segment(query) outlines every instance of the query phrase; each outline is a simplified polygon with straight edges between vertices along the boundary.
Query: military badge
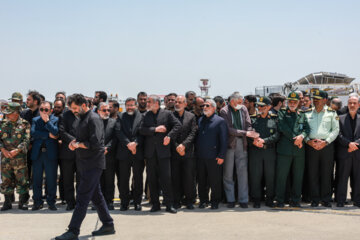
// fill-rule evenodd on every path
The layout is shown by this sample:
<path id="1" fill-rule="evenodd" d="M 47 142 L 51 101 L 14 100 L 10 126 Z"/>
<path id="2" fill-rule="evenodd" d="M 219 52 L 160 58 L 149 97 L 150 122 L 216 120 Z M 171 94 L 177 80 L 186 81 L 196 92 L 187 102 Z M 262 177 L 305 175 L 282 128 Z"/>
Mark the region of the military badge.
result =
<path id="1" fill-rule="evenodd" d="M 339 120 L 339 116 L 336 116 L 335 119 L 338 120 Z"/>
<path id="2" fill-rule="evenodd" d="M 19 139 L 21 139 L 22 135 L 20 134 L 18 134 L 17 137 Z"/>
<path id="3" fill-rule="evenodd" d="M 26 129 L 26 133 L 30 133 L 30 129 Z"/>
<path id="4" fill-rule="evenodd" d="M 270 129 L 270 130 L 271 135 L 274 131 L 273 129 Z"/>
<path id="5" fill-rule="evenodd" d="M 261 97 L 260 100 L 260 102 L 263 102 L 263 97 Z"/>
<path id="6" fill-rule="evenodd" d="M 295 98 L 296 97 L 296 93 L 294 92 L 291 94 L 291 98 Z"/>
<path id="7" fill-rule="evenodd" d="M 7 133 L 4 133 L 3 136 L 3 138 L 7 138 L 8 137 Z"/>

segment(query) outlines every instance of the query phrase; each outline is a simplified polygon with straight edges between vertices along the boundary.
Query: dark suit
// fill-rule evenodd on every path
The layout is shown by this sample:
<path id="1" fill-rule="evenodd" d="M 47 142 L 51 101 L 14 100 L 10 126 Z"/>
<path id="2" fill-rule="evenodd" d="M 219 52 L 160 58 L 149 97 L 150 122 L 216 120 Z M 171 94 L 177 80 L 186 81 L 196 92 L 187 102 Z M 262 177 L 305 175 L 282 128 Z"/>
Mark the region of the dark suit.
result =
<path id="1" fill-rule="evenodd" d="M 75 139 L 76 131 L 78 124 L 79 120 L 72 112 L 68 110 L 59 116 L 59 130 L 60 138 L 61 142 L 59 152 L 60 169 L 63 181 L 64 195 L 65 201 L 66 199 L 67 204 L 74 205 L 75 203 L 74 175 L 76 172 L 76 182 L 79 183 L 79 174 L 76 167 L 76 156 L 75 151 L 71 151 L 68 146 L 71 141 Z"/>
<path id="2" fill-rule="evenodd" d="M 348 180 L 351 175 L 353 176 L 352 189 L 352 196 L 354 204 L 360 205 L 360 152 L 359 150 L 349 153 L 348 150 L 350 142 L 355 142 L 360 144 L 360 113 L 356 114 L 356 122 L 355 129 L 352 129 L 351 123 L 351 117 L 348 113 L 339 116 L 339 125 L 340 129 L 339 134 L 337 141 L 337 164 L 339 164 L 338 169 L 337 201 L 340 203 L 344 203 L 346 200 L 347 192 Z"/>
<path id="3" fill-rule="evenodd" d="M 196 143 L 198 162 L 197 166 L 198 170 L 199 186 L 198 188 L 200 200 L 203 203 L 207 201 L 208 197 L 207 182 L 211 189 L 211 201 L 213 204 L 217 204 L 221 201 L 222 189 L 222 166 L 217 164 L 216 158 L 225 159 L 228 142 L 228 132 L 227 125 L 224 119 L 214 114 L 209 117 L 204 116 L 199 119 L 198 132 Z"/>
<path id="4" fill-rule="evenodd" d="M 130 115 L 126 112 L 121 115 L 117 120 L 116 129 L 116 136 L 118 143 L 117 148 L 117 152 L 116 157 L 119 162 L 120 188 L 119 186 L 120 194 L 121 204 L 125 206 L 129 205 L 130 198 L 129 181 L 130 181 L 131 169 L 132 167 L 133 179 L 133 196 L 135 204 L 141 204 L 143 188 L 144 155 L 143 154 L 143 137 L 139 131 L 143 116 L 139 111 L 135 111 L 134 115 Z M 135 156 L 126 146 L 131 142 L 137 142 L 136 152 Z"/>
<path id="5" fill-rule="evenodd" d="M 43 173 L 45 169 L 46 178 L 47 196 L 47 203 L 50 205 L 54 205 L 56 200 L 56 191 L 57 169 L 57 140 L 50 138 L 48 134 L 58 135 L 58 118 L 51 114 L 48 121 L 46 124 L 40 116 L 34 118 L 32 122 L 31 133 L 33 140 L 33 144 L 31 156 L 32 163 L 33 169 L 33 194 L 34 204 L 39 206 L 43 202 L 41 198 L 42 194 Z"/>
<path id="6" fill-rule="evenodd" d="M 76 130 L 76 141 L 84 144 L 87 149 L 80 148 L 76 149 L 76 162 L 78 169 L 80 172 L 80 183 L 77 192 L 77 196 L 75 209 L 73 213 L 71 221 L 69 225 L 69 230 L 78 233 L 82 222 L 85 217 L 90 200 L 96 207 L 99 218 L 103 224 L 113 224 L 113 220 L 110 215 L 104 198 L 101 191 L 100 182 L 100 178 L 102 173 L 105 168 L 104 141 L 104 129 L 103 122 L 97 114 L 90 110 L 80 117 L 79 125 Z"/>
<path id="7" fill-rule="evenodd" d="M 116 120 L 111 118 L 103 120 L 104 125 L 105 143 L 105 148 L 107 148 L 107 154 L 105 155 L 106 165 L 105 169 L 103 171 L 100 182 L 101 184 L 101 189 L 105 199 L 108 204 L 113 202 L 115 186 L 115 173 L 117 166 L 115 158 L 116 150 L 115 128 Z"/>
<path id="8" fill-rule="evenodd" d="M 174 195 L 174 202 L 179 206 L 183 195 L 185 195 L 186 204 L 192 204 L 195 197 L 194 194 L 194 164 L 193 152 L 194 150 L 194 142 L 197 131 L 196 116 L 188 111 L 184 111 L 183 115 L 180 117 L 178 112 L 174 112 L 174 116 L 180 121 L 182 125 L 179 133 L 177 137 L 171 141 L 171 151 L 172 149 L 171 158 L 171 170 L 172 180 Z M 185 145 L 185 156 L 180 156 L 176 149 L 180 144 Z"/>
<path id="9" fill-rule="evenodd" d="M 169 208 L 173 203 L 173 199 L 171 179 L 171 170 L 170 161 L 171 153 L 170 144 L 165 146 L 163 143 L 165 136 L 175 139 L 181 127 L 181 124 L 169 110 L 159 109 L 157 113 L 155 114 L 151 111 L 146 112 L 140 128 L 140 133 L 145 136 L 145 157 L 147 160 L 147 173 L 149 181 L 151 201 L 154 206 L 159 206 L 159 192 L 158 181 L 159 177 L 161 186 L 164 193 L 164 201 Z M 161 133 L 155 132 L 156 127 L 161 125 L 164 125 L 167 130 L 165 133 Z"/>

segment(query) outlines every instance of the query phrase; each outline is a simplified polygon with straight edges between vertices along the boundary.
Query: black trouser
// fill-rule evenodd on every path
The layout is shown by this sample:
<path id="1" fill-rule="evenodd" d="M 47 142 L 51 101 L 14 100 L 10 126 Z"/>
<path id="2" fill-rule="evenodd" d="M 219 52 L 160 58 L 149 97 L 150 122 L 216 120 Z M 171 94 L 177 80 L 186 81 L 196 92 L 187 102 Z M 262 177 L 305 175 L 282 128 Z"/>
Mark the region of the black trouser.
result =
<path id="1" fill-rule="evenodd" d="M 119 192 L 120 190 L 121 205 L 129 205 L 130 200 L 131 198 L 130 191 L 129 187 L 130 183 L 131 168 L 132 168 L 133 178 L 133 185 L 132 194 L 135 204 L 141 204 L 142 197 L 143 191 L 143 173 L 145 164 L 143 159 L 137 159 L 134 155 L 131 158 L 118 160 L 119 164 L 120 182 L 120 187 Z"/>
<path id="2" fill-rule="evenodd" d="M 176 153 L 172 153 L 171 164 L 171 172 L 173 188 L 174 198 L 174 203 L 180 204 L 183 196 L 185 197 L 186 204 L 192 204 L 194 197 L 194 183 L 193 168 L 194 166 L 192 157 L 182 157 Z"/>
<path id="3" fill-rule="evenodd" d="M 116 161 L 115 157 L 108 157 L 107 155 L 106 160 L 106 168 L 104 169 L 100 179 L 100 183 L 102 192 L 105 199 L 106 203 L 112 203 L 114 198 L 115 187 L 115 183 Z"/>
<path id="4" fill-rule="evenodd" d="M 65 200 L 64 193 L 64 189 L 63 176 L 62 169 L 60 165 L 60 159 L 58 159 L 58 166 L 60 170 L 59 181 L 58 183 L 59 193 L 61 201 L 64 201 Z"/>
<path id="5" fill-rule="evenodd" d="M 337 194 L 337 201 L 340 203 L 344 203 L 346 200 L 347 194 L 347 190 L 349 178 L 351 175 L 353 178 L 353 186 L 351 186 L 353 195 L 352 194 L 353 201 L 354 203 L 359 204 L 360 204 L 360 159 L 355 157 L 357 156 L 353 153 L 350 157 L 343 159 L 338 159 L 337 162 L 338 166 L 338 170 L 339 172 L 337 173 L 338 177 Z"/>
<path id="6" fill-rule="evenodd" d="M 329 144 L 329 145 L 320 150 L 316 150 L 308 145 L 306 145 L 306 162 L 308 169 L 308 181 L 310 193 L 310 197 L 313 202 L 317 202 L 321 201 L 326 202 L 330 202 L 332 199 L 332 176 L 334 164 L 334 144 Z"/>
<path id="7" fill-rule="evenodd" d="M 104 198 L 101 191 L 100 183 L 100 178 L 103 170 L 96 168 L 81 172 L 81 178 L 79 186 L 77 190 L 77 195 L 76 204 L 69 227 L 69 230 L 79 233 L 81 225 L 86 215 L 88 206 L 91 200 L 96 207 L 96 208 L 100 221 L 104 224 L 112 224 L 113 220 L 110 215 Z"/>
<path id="8" fill-rule="evenodd" d="M 198 187 L 200 202 L 204 203 L 207 201 L 209 192 L 207 186 L 210 186 L 211 192 L 211 203 L 220 203 L 222 196 L 222 184 L 223 180 L 222 175 L 223 170 L 222 169 L 222 165 L 218 165 L 216 159 L 198 159 L 197 165 L 198 173 Z"/>
<path id="9" fill-rule="evenodd" d="M 171 173 L 170 158 L 165 158 L 159 159 L 156 155 L 156 151 L 153 157 L 147 159 L 147 172 L 150 190 L 150 194 L 151 202 L 154 206 L 160 205 L 159 198 L 159 180 L 160 182 L 161 188 L 163 192 L 164 200 L 166 206 L 171 206 L 173 203 L 173 196 L 171 178 Z"/>
<path id="10" fill-rule="evenodd" d="M 74 176 L 76 173 L 76 186 L 78 186 L 80 177 L 80 175 L 76 168 L 76 160 L 74 159 L 60 159 L 60 166 L 63 178 L 63 181 L 64 197 L 68 205 L 69 204 L 75 204 L 75 190 L 74 186 L 75 182 L 74 180 Z"/>
<path id="11" fill-rule="evenodd" d="M 266 201 L 273 201 L 275 193 L 275 179 L 276 157 L 276 148 L 262 149 L 251 147 L 249 149 L 249 164 L 250 194 L 252 198 L 255 202 L 260 202 L 262 198 L 263 186 L 263 179 L 265 180 L 266 194 Z"/>

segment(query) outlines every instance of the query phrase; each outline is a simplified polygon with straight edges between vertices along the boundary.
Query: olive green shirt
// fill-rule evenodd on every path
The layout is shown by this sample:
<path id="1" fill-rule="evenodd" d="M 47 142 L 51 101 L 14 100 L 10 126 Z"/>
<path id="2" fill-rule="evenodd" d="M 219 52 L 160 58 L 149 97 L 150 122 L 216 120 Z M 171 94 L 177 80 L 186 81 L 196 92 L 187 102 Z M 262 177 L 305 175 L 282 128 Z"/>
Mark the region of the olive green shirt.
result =
<path id="1" fill-rule="evenodd" d="M 332 110 L 332 109 L 325 106 L 322 111 L 318 113 L 314 107 L 305 111 L 305 116 L 310 127 L 310 131 L 309 135 L 305 138 L 305 142 L 306 142 L 312 139 L 320 139 L 324 140 L 329 144 L 333 142 L 337 137 L 339 133 L 339 124 L 338 117 L 336 111 Z"/>

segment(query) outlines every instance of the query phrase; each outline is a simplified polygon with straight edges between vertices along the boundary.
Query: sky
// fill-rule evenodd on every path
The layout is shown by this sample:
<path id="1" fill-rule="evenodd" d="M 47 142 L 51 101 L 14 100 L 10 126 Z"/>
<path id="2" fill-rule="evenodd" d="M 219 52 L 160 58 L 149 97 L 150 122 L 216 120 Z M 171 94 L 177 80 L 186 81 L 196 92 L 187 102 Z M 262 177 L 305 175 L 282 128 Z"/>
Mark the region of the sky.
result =
<path id="1" fill-rule="evenodd" d="M 95 90 L 103 90 L 108 93 L 119 94 L 120 98 L 134 97 L 140 91 L 145 91 L 150 94 L 166 94 L 172 92 L 183 94 L 189 89 L 200 93 L 199 82 L 200 78 L 208 78 L 211 82 L 210 95 L 228 96 L 235 91 L 245 94 L 254 93 L 256 87 L 266 85 L 281 85 L 286 82 L 293 82 L 310 73 L 322 71 L 344 73 L 351 77 L 360 78 L 359 58 L 360 54 L 360 1 L 305 0 L 301 1 L 272 1 L 188 0 L 114 1 L 102 0 L 96 1 L 86 0 L 36 1 L 0 0 L 0 98 L 6 99 L 10 97 L 12 92 L 19 91 L 25 95 L 29 89 L 36 89 L 48 99 L 53 101 L 55 92 L 63 89 L 67 94 L 78 93 L 93 97 Z"/>

